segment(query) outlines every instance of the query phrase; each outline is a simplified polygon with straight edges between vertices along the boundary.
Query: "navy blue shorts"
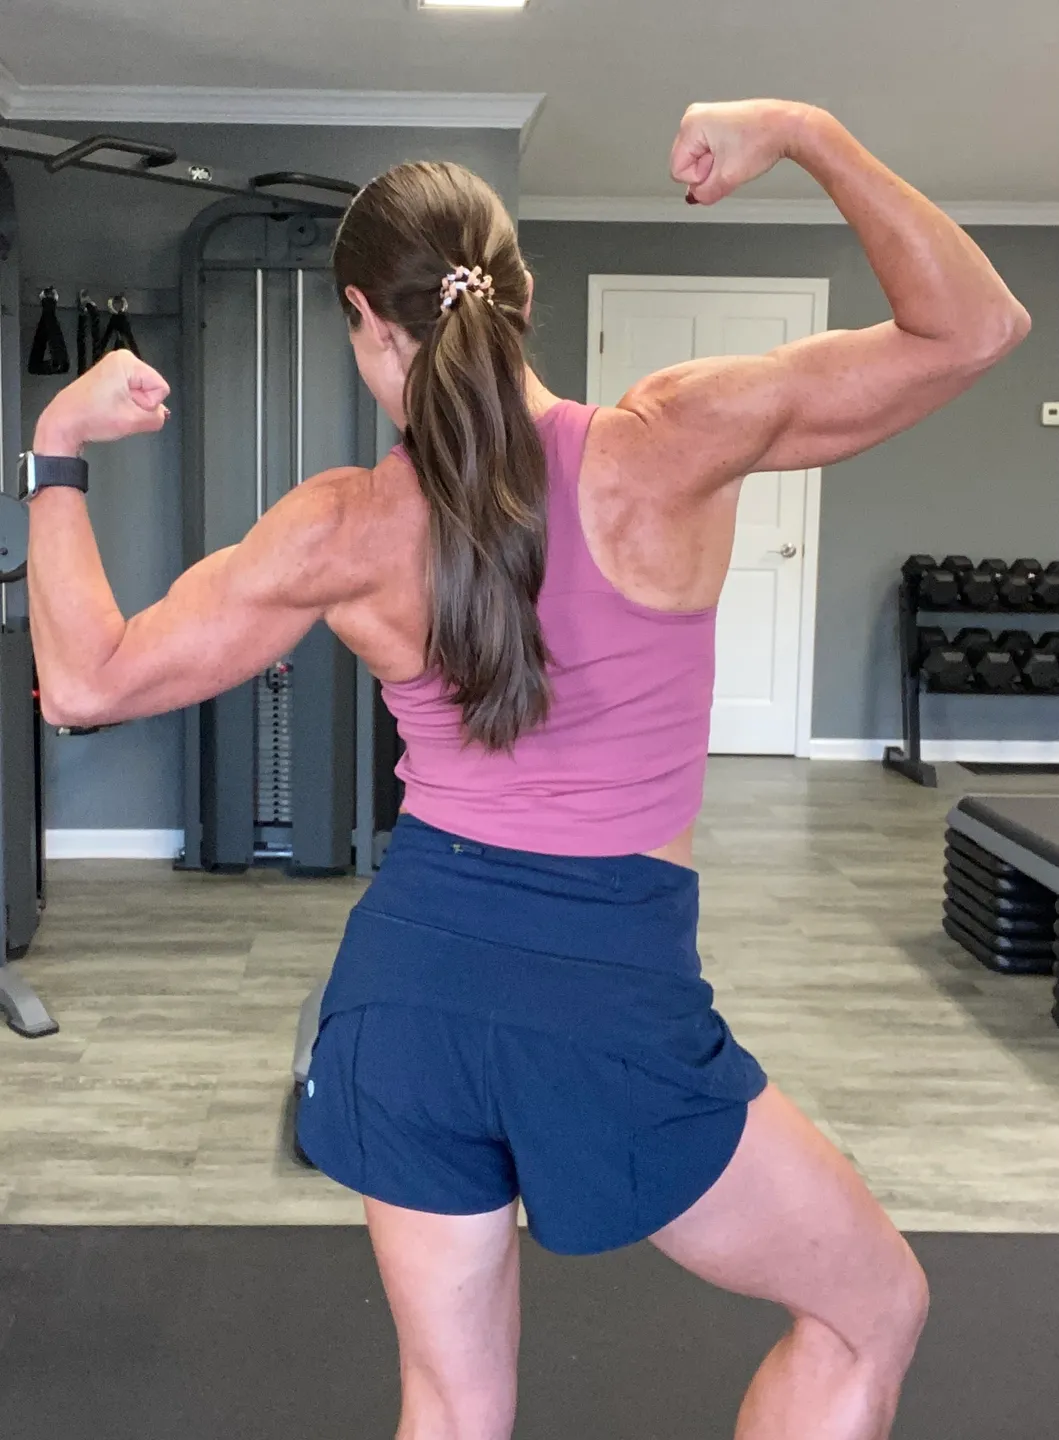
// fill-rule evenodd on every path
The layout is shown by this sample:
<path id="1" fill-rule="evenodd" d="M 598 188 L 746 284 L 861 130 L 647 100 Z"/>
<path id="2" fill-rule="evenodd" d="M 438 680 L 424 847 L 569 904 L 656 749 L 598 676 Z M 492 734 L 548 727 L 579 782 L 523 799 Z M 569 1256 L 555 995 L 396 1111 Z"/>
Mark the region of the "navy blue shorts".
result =
<path id="1" fill-rule="evenodd" d="M 749 1104 L 768 1083 L 758 1063 L 736 1043 L 716 1010 L 697 955 L 698 881 L 692 870 L 642 856 L 595 859 L 553 857 L 476 844 L 402 815 L 379 875 L 351 914 L 322 1007 L 321 1026 L 298 1119 L 299 1143 L 318 1169 L 358 1192 L 403 1208 L 449 1215 L 485 1214 L 522 1197 L 534 1238 L 557 1253 L 589 1254 L 637 1243 L 683 1213 L 721 1176 L 739 1145 Z"/>

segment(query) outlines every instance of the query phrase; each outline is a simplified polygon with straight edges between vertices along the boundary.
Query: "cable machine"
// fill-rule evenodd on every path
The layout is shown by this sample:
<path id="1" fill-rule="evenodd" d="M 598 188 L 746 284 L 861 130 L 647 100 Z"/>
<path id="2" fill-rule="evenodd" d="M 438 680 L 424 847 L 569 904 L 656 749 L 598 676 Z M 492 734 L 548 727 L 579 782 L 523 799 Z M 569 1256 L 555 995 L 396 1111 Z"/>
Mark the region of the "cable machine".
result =
<path id="1" fill-rule="evenodd" d="M 391 437 L 356 369 L 331 290 L 328 257 L 335 226 L 356 184 L 302 172 L 275 172 L 249 177 L 181 158 L 168 146 L 103 134 L 76 141 L 0 125 L 0 160 L 9 155 L 42 163 L 51 174 L 71 167 L 191 188 L 224 197 L 199 214 L 185 235 L 181 257 L 183 558 L 186 566 L 243 536 L 269 505 L 315 470 L 343 463 L 373 464 Z M 238 690 L 185 712 L 185 845 L 178 867 L 236 872 L 258 863 L 283 863 L 293 875 L 372 874 L 400 809 L 399 787 L 392 771 L 400 746 L 373 677 L 323 626 L 317 626 L 291 654 Z M 26 522 L 23 507 L 3 500 L 13 489 L 20 435 L 19 279 L 16 222 L 11 181 L 0 165 L 0 423 L 6 415 L 0 462 L 0 1003 L 13 1028 L 26 1035 L 48 1034 L 59 1028 L 8 961 L 26 953 L 45 900 L 42 727 L 36 704 L 25 586 L 4 568 L 5 539 Z"/>
<path id="2" fill-rule="evenodd" d="M 302 202 L 295 208 L 225 199 L 201 212 L 186 233 L 182 252 L 181 309 L 184 325 L 184 564 L 240 539 L 268 507 L 312 473 L 342 463 L 375 464 L 381 440 L 374 399 L 360 381 L 334 296 L 329 257 L 339 212 L 332 204 Z M 377 686 L 370 674 L 322 624 L 291 653 L 252 682 L 185 712 L 185 851 L 180 863 L 186 868 L 236 872 L 254 864 L 282 862 L 292 875 L 330 875 L 348 872 L 353 854 L 358 874 L 372 874 L 396 814 L 396 783 L 377 776 L 394 741 L 377 706 Z M 290 176 L 258 176 L 256 188 L 290 182 Z"/>
<path id="3" fill-rule="evenodd" d="M 29 518 L 14 494 L 21 432 L 19 269 L 18 235 L 11 179 L 0 165 L 0 1011 L 15 1032 L 34 1039 L 59 1029 L 32 988 L 9 962 L 25 955 L 36 931 L 45 898 L 42 737 L 39 708 L 34 699 L 34 671 L 28 623 L 28 604 L 24 580 Z"/>

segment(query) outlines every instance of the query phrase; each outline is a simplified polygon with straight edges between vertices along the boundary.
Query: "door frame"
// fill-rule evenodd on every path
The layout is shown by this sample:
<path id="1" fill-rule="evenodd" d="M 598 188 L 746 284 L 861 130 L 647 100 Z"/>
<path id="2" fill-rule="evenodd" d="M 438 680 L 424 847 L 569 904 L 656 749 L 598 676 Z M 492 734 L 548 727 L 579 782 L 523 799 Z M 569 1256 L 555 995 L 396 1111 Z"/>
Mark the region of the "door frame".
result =
<path id="1" fill-rule="evenodd" d="M 593 274 L 589 275 L 587 370 L 586 396 L 589 404 L 599 403 L 602 374 L 602 351 L 600 345 L 603 327 L 604 296 L 609 291 L 712 291 L 808 294 L 813 300 L 813 334 L 827 331 L 831 281 L 825 278 L 756 276 L 748 277 Z M 804 560 L 800 623 L 795 757 L 809 758 L 812 739 L 812 724 L 815 636 L 819 562 L 820 507 L 822 470 L 818 467 L 807 470 L 804 531 L 801 538 Z"/>

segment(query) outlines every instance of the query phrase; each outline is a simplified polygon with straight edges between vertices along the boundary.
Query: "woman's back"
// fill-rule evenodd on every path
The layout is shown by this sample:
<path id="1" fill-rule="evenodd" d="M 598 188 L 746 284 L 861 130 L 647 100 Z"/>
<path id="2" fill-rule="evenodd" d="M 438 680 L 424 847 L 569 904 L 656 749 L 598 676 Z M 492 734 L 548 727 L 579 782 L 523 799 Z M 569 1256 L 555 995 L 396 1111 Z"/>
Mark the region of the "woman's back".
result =
<path id="1" fill-rule="evenodd" d="M 578 500 L 583 457 L 594 409 L 560 401 L 538 419 L 548 470 L 547 565 L 537 609 L 550 658 L 551 704 L 546 721 L 521 735 L 510 752 L 488 750 L 466 740 L 458 711 L 439 675 L 428 673 L 406 682 L 384 682 L 383 694 L 408 749 L 397 772 L 406 783 L 406 805 L 413 814 L 433 825 L 490 844 L 568 855 L 614 855 L 661 848 L 692 824 L 701 804 L 713 683 L 715 608 L 676 613 L 653 609 L 627 598 L 600 572 L 583 534 Z"/>

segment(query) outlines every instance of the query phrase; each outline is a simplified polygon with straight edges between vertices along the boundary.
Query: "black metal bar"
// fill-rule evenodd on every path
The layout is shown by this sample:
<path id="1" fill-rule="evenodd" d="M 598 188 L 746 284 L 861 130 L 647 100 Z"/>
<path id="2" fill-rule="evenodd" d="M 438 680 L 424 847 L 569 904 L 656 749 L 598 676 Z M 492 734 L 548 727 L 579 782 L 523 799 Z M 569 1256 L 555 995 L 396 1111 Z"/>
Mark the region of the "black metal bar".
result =
<path id="1" fill-rule="evenodd" d="M 46 283 L 58 290 L 57 310 L 77 313 L 79 291 L 84 290 L 101 303 L 105 313 L 107 298 L 120 292 L 128 304 L 128 313 L 135 315 L 175 317 L 180 316 L 179 291 L 175 288 L 125 288 L 119 282 L 86 284 L 80 280 L 55 276 L 46 281 L 27 278 L 22 279 L 20 292 L 22 305 L 30 309 L 39 302 L 40 293 Z"/>
<path id="2" fill-rule="evenodd" d="M 179 156 L 173 147 L 148 142 L 104 135 L 87 138 L 70 146 L 45 162 L 47 171 L 54 174 L 66 168 L 82 164 L 87 158 L 101 150 L 108 150 L 137 157 L 137 169 L 147 171 L 175 164 Z"/>
<path id="3" fill-rule="evenodd" d="M 361 187 L 351 182 L 298 171 L 275 171 L 251 177 L 250 184 L 255 191 L 282 186 L 315 189 L 343 194 L 350 198 L 359 193 Z"/>
<path id="4" fill-rule="evenodd" d="M 154 181 L 251 200 L 258 198 L 275 212 L 292 203 L 300 210 L 310 204 L 303 195 L 287 197 L 265 195 L 244 175 L 176 157 L 170 163 L 162 163 L 161 147 L 151 146 L 150 150 L 159 158 L 145 169 L 143 143 L 118 139 L 107 148 L 98 148 L 71 160 L 71 152 L 82 148 L 81 143 L 29 130 L 0 125 L 0 154 L 41 162 L 51 169 L 56 160 L 66 156 L 64 166 Z M 310 177 L 305 177 L 310 183 L 299 187 L 333 192 L 337 187 L 348 195 L 352 188 L 320 176 L 326 183 L 321 187 Z M 319 202 L 319 214 L 339 215 L 342 207 Z M 128 153 L 132 145 L 140 146 L 136 153 Z"/>
<path id="5" fill-rule="evenodd" d="M 264 266 L 240 260 L 217 260 L 204 261 L 200 267 L 203 274 L 218 273 L 236 273 L 253 274 L 262 267 L 271 273 L 294 272 L 301 271 L 316 273 L 329 273 L 331 269 L 330 261 L 325 261 L 318 264 L 304 263 L 298 260 L 283 261 L 270 258 Z"/>
<path id="6" fill-rule="evenodd" d="M 907 582 L 901 581 L 898 597 L 899 636 L 901 682 L 903 747 L 885 747 L 883 765 L 927 788 L 937 788 L 937 768 L 922 761 L 921 754 L 921 684 L 919 668 L 917 610 Z"/>

